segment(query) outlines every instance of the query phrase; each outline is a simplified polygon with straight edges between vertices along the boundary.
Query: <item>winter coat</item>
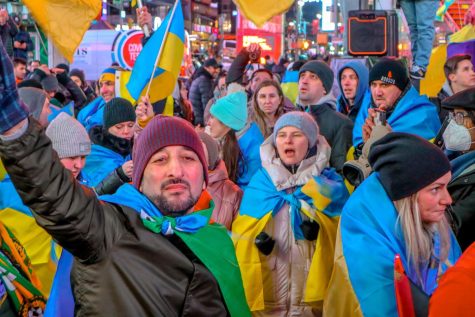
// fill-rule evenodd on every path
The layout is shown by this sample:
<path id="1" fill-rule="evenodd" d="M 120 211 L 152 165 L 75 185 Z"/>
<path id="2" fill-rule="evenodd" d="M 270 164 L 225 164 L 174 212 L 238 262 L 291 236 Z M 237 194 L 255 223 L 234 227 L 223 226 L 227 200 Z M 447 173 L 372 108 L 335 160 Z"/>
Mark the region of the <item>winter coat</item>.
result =
<path id="1" fill-rule="evenodd" d="M 453 200 L 452 207 L 455 215 L 460 223 L 457 234 L 457 239 L 462 250 L 464 250 L 470 246 L 475 240 L 475 155 L 475 151 L 469 152 L 458 157 L 451 162 L 452 166 L 452 179 L 448 186 L 448 190 Z"/>
<path id="2" fill-rule="evenodd" d="M 346 161 L 346 156 L 348 151 L 351 146 L 353 124 L 351 120 L 339 112 L 335 111 L 335 98 L 329 94 L 327 94 L 319 100 L 318 104 L 309 106 L 304 110 L 309 112 L 315 119 L 319 127 L 320 134 L 325 137 L 331 148 L 330 165 L 331 167 L 335 168 L 338 173 L 341 173 L 343 165 Z"/>
<path id="3" fill-rule="evenodd" d="M 100 193 L 112 191 L 106 187 L 109 187 L 113 184 L 103 181 L 107 179 L 113 183 L 117 183 L 117 178 L 122 179 L 123 183 L 130 181 L 119 169 L 122 170 L 121 166 L 131 159 L 131 143 L 127 140 L 116 137 L 104 130 L 102 126 L 94 126 L 90 132 L 90 136 L 93 143 L 91 147 L 91 152 L 86 158 L 86 162 L 84 167 L 82 173 L 87 182 L 88 186 L 98 188 Z M 113 176 L 115 172 L 117 176 Z"/>
<path id="4" fill-rule="evenodd" d="M 340 70 L 337 77 L 339 90 L 340 90 L 340 95 L 337 99 L 337 110 L 341 113 L 347 116 L 354 122 L 362 104 L 364 98 L 370 98 L 371 96 L 368 87 L 369 76 L 369 72 L 365 65 L 357 61 L 353 61 L 344 65 Z M 355 72 L 358 77 L 358 82 L 355 99 L 354 101 L 354 105 L 350 107 L 348 100 L 344 96 L 343 89 L 341 83 L 341 76 L 343 72 L 347 68 L 351 69 Z"/>
<path id="5" fill-rule="evenodd" d="M 32 210 L 38 223 L 75 257 L 71 276 L 76 304 L 76 316 L 228 316 L 227 311 L 217 281 L 211 273 L 176 235 L 166 236 L 154 233 L 145 227 L 138 211 L 123 205 L 100 202 L 91 189 L 79 185 L 72 177 L 71 173 L 64 168 L 52 150 L 51 143 L 35 120 L 30 119 L 26 132 L 17 139 L 10 141 L 0 141 L 0 151 L 7 170 L 20 195 Z"/>
<path id="6" fill-rule="evenodd" d="M 193 108 L 194 120 L 194 124 L 196 125 L 200 124 L 203 128 L 205 125 L 204 118 L 204 114 L 205 108 L 208 102 L 213 96 L 213 78 L 211 74 L 204 68 L 200 68 L 197 72 L 199 72 L 196 77 L 193 81 L 190 88 L 189 95 L 189 99 L 191 103 Z"/>
<path id="7" fill-rule="evenodd" d="M 13 19 L 9 18 L 5 24 L 1 26 L 0 27 L 0 37 L 3 44 L 8 55 L 11 59 L 14 55 L 14 51 L 13 40 L 16 35 L 19 31 L 17 26 L 13 20 Z"/>
<path id="8" fill-rule="evenodd" d="M 427 140 L 433 139 L 437 134 L 441 125 L 436 108 L 428 99 L 425 95 L 421 96 L 417 90 L 412 85 L 407 87 L 393 107 L 390 113 L 388 111 L 387 122 L 393 132 L 404 132 L 417 135 Z M 363 105 L 356 119 L 353 130 L 353 144 L 356 149 L 363 142 L 362 133 L 362 128 L 367 117 L 369 105 Z"/>
<path id="9" fill-rule="evenodd" d="M 242 197 L 242 190 L 228 178 L 228 175 L 224 161 L 220 160 L 215 169 L 209 172 L 209 180 L 207 190 L 215 203 L 215 207 L 213 211 L 212 218 L 216 222 L 224 225 L 229 230 L 231 230 L 231 225 L 238 212 Z"/>
<path id="10" fill-rule="evenodd" d="M 28 59 L 28 53 L 29 51 L 33 51 L 34 47 L 34 45 L 28 32 L 19 30 L 17 34 L 14 38 L 14 42 L 17 41 L 21 43 L 21 44 L 25 43 L 27 44 L 25 49 L 15 48 L 14 49 L 14 57 L 16 57 L 23 58 L 26 62 Z"/>
<path id="11" fill-rule="evenodd" d="M 327 169 L 331 149 L 323 136 L 318 136 L 317 153 L 303 160 L 299 166 L 295 174 L 291 174 L 277 157 L 271 138 L 267 139 L 261 147 L 261 155 L 263 166 L 255 175 L 245 191 L 239 215 L 233 224 L 237 256 L 240 264 L 248 302 L 254 316 L 320 316 L 324 291 L 329 280 L 333 263 L 333 242 L 335 238 L 339 213 L 348 195 L 342 179 L 333 169 Z M 295 227 L 299 227 L 298 221 L 315 220 L 314 214 L 294 209 L 287 200 L 282 200 L 281 195 L 292 195 L 299 191 L 298 196 L 292 196 L 313 206 L 322 202 L 314 203 L 317 196 L 311 198 L 303 188 L 310 187 L 312 182 L 319 180 L 321 188 L 326 187 L 326 172 L 337 177 L 331 181 L 332 190 L 327 191 L 329 202 L 333 197 L 330 193 L 340 192 L 344 194 L 338 197 L 336 203 L 340 208 L 334 208 L 335 213 L 327 215 L 327 205 L 317 212 L 317 220 L 320 224 L 320 230 L 316 240 L 310 241 L 302 236 L 297 238 Z M 266 256 L 255 247 L 255 238 L 263 231 L 276 241 L 270 254 Z M 313 275 L 317 266 L 321 274 Z"/>

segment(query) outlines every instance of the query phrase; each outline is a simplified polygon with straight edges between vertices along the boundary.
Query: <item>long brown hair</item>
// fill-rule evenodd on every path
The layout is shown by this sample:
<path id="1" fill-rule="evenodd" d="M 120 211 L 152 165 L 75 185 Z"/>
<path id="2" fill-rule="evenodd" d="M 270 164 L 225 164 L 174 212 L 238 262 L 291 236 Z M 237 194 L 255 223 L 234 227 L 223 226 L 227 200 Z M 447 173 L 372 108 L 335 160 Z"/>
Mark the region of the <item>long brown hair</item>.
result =
<path id="1" fill-rule="evenodd" d="M 236 182 L 241 171 L 239 169 L 239 161 L 242 157 L 242 153 L 239 146 L 235 131 L 231 129 L 226 134 L 223 139 L 222 154 L 222 158 L 226 166 L 227 171 L 229 179 L 235 183 Z"/>
<path id="2" fill-rule="evenodd" d="M 253 116 L 252 120 L 256 122 L 256 123 L 265 139 L 273 132 L 267 126 L 265 119 L 266 115 L 259 107 L 257 99 L 259 91 L 263 88 L 271 86 L 275 87 L 281 100 L 281 101 L 275 113 L 277 120 L 284 112 L 284 95 L 281 86 L 276 82 L 272 80 L 264 80 L 259 84 L 254 93 L 252 97 L 253 112 Z"/>

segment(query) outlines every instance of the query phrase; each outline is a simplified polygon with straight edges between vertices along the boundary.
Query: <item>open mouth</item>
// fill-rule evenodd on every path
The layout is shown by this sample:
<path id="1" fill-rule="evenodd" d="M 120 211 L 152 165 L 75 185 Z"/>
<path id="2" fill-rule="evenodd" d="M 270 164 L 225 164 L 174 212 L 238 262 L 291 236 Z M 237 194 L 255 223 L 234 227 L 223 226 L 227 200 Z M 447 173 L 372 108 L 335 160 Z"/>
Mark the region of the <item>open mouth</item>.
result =
<path id="1" fill-rule="evenodd" d="M 284 152 L 285 155 L 288 156 L 294 156 L 295 154 L 295 150 L 293 149 L 285 149 Z"/>

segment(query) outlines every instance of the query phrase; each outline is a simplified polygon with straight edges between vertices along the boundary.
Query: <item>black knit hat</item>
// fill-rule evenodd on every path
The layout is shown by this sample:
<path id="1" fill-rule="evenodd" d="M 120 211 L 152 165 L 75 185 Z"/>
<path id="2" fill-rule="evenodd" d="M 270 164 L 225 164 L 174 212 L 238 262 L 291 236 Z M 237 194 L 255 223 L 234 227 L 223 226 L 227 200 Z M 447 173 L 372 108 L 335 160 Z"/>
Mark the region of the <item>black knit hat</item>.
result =
<path id="1" fill-rule="evenodd" d="M 399 132 L 394 132 L 388 134 L 373 144 L 370 150 L 369 157 L 369 162 L 373 169 L 379 173 L 379 178 L 389 197 L 394 201 L 407 197 L 419 191 L 444 175 L 451 170 L 450 163 L 443 151 L 433 144 L 422 138 L 411 134 Z"/>
<path id="2" fill-rule="evenodd" d="M 459 92 L 449 97 L 445 98 L 442 102 L 442 107 L 447 109 L 462 108 L 468 110 L 475 110 L 475 87 L 469 88 Z"/>
<path id="3" fill-rule="evenodd" d="M 322 83 L 325 89 L 327 94 L 331 92 L 331 89 L 333 85 L 334 78 L 334 74 L 332 70 L 325 62 L 312 60 L 312 61 L 307 62 L 301 67 L 299 71 L 299 75 L 306 71 L 313 73 L 318 76 Z"/>
<path id="4" fill-rule="evenodd" d="M 131 103 L 127 99 L 116 97 L 107 102 L 104 108 L 104 112 L 103 119 L 104 127 L 106 130 L 115 125 L 119 123 L 130 121 L 135 121 L 136 117 L 135 110 Z"/>
<path id="5" fill-rule="evenodd" d="M 408 73 L 406 68 L 402 62 L 398 60 L 386 58 L 384 58 L 374 65 L 369 74 L 369 85 L 372 81 L 379 80 L 385 83 L 395 85 L 402 91 L 405 89 L 409 81 Z"/>

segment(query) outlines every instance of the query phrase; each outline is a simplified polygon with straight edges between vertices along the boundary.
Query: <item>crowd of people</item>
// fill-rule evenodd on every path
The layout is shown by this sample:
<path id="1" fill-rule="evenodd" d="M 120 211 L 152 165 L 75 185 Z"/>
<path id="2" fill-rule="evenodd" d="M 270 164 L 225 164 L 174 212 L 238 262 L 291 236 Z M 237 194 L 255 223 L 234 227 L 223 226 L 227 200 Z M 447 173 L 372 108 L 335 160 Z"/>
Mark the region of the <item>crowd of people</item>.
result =
<path id="1" fill-rule="evenodd" d="M 458 308 L 463 297 L 472 306 L 467 289 L 473 290 L 475 202 L 475 75 L 472 55 L 457 55 L 447 59 L 444 68 L 447 81 L 435 99 L 420 94 L 412 81 L 425 72 L 425 57 L 418 55 L 410 70 L 400 59 L 382 58 L 370 69 L 361 59 L 350 61 L 334 72 L 324 60 L 316 60 L 259 64 L 260 48 L 256 43 L 242 49 L 226 72 L 215 57 L 207 59 L 190 78 L 178 78 L 174 94 L 154 104 L 145 95 L 134 103 L 116 93 L 115 73 L 121 68 L 113 65 L 103 71 L 94 90 L 83 71 L 64 64 L 51 68 L 36 61 L 25 62 L 10 55 L 10 45 L 0 44 L 0 156 L 5 174 L 0 184 L 0 316 L 387 316 L 395 316 L 408 309 L 418 316 L 469 316 L 473 310 L 448 310 L 446 302 Z M 139 22 L 143 25 L 150 23 L 149 13 L 141 8 Z M 297 78 L 294 87 L 285 85 L 290 77 Z M 337 97 L 332 89 L 336 80 Z"/>

